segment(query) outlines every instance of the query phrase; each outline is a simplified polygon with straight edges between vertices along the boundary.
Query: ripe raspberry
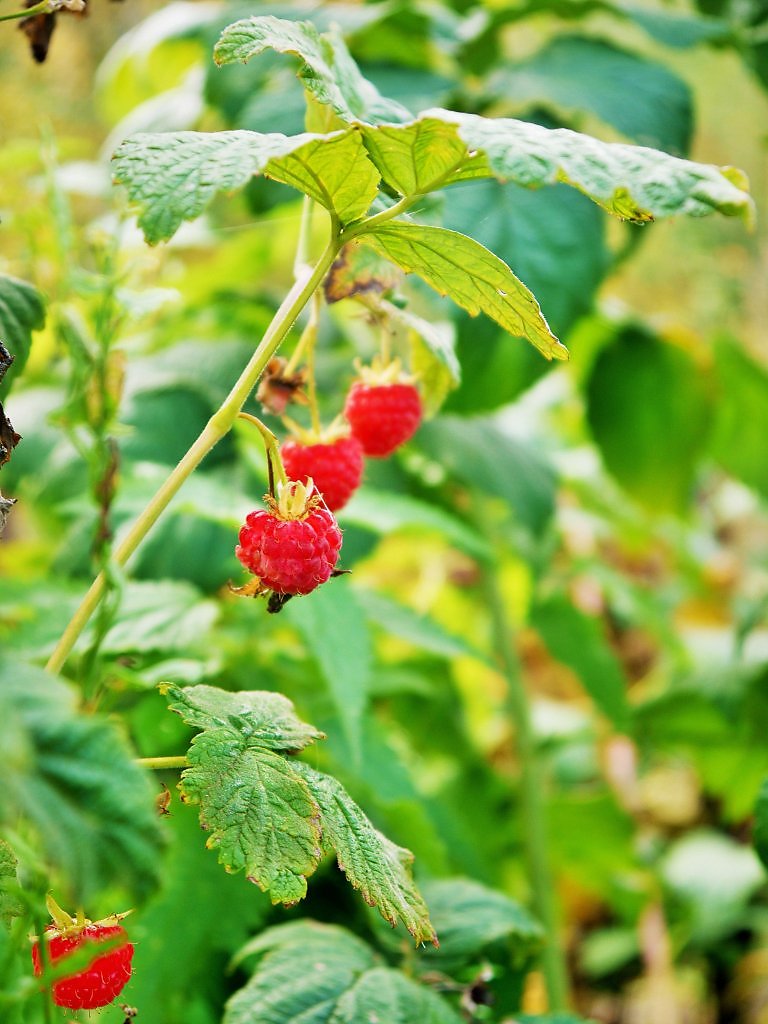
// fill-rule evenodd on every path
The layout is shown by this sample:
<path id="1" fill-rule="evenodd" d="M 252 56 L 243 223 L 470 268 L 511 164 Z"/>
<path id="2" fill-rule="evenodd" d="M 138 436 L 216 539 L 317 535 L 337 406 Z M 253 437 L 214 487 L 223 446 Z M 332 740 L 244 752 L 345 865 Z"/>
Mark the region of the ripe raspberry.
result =
<path id="1" fill-rule="evenodd" d="M 358 439 L 366 456 L 382 458 L 387 457 L 416 432 L 422 418 L 422 406 L 418 391 L 413 384 L 400 382 L 392 383 L 370 384 L 356 380 L 347 396 L 344 413 L 351 427 L 353 436 Z"/>
<path id="2" fill-rule="evenodd" d="M 306 487 L 301 483 L 290 483 L 281 487 L 278 502 L 271 500 L 269 510 L 251 511 L 240 531 L 236 555 L 243 565 L 258 578 L 261 593 L 270 589 L 273 593 L 289 595 L 307 594 L 329 579 L 337 562 L 343 536 L 335 518 L 322 501 L 310 480 Z"/>
<path id="3" fill-rule="evenodd" d="M 134 945 L 127 941 L 92 959 L 85 969 L 56 981 L 52 987 L 52 996 L 56 1005 L 72 1009 L 92 1009 L 105 1006 L 112 1002 L 123 989 L 131 976 Z M 49 962 L 54 965 L 77 948 L 88 943 L 96 945 L 112 938 L 129 939 L 126 930 L 118 925 L 110 925 L 99 922 L 73 926 L 62 933 L 53 924 L 46 929 L 46 937 Z M 35 975 L 40 976 L 42 971 L 39 942 L 35 942 L 31 952 Z"/>
<path id="4" fill-rule="evenodd" d="M 305 483 L 310 477 L 331 511 L 337 511 L 345 505 L 359 485 L 362 477 L 364 463 L 362 447 L 356 437 L 339 437 L 335 441 L 306 444 L 303 440 L 289 439 L 281 446 L 281 455 L 288 479 Z"/>

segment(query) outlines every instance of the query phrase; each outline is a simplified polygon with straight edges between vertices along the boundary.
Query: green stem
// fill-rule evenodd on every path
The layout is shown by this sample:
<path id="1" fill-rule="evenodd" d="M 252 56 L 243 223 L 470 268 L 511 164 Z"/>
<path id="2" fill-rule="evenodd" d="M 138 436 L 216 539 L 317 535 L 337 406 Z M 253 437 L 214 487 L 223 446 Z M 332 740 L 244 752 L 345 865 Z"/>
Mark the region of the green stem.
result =
<path id="1" fill-rule="evenodd" d="M 133 524 L 124 538 L 114 549 L 112 560 L 116 565 L 125 565 L 182 485 L 217 443 L 228 433 L 266 366 L 329 269 L 340 247 L 338 236 L 334 234 L 310 274 L 296 281 L 280 306 L 249 362 L 222 405 L 210 419 L 201 433 Z M 95 579 L 61 637 L 46 666 L 51 673 L 60 671 L 105 591 L 106 577 L 102 571 Z"/>
<path id="2" fill-rule="evenodd" d="M 264 442 L 267 457 L 269 476 L 269 492 L 272 497 L 276 497 L 275 482 L 275 477 L 279 484 L 287 484 L 287 477 L 280 453 L 278 440 L 272 431 L 260 420 L 251 414 L 240 411 L 238 418 L 245 420 L 253 425 L 260 433 Z"/>
<path id="3" fill-rule="evenodd" d="M 307 392 L 312 428 L 315 434 L 319 436 L 321 432 L 321 425 L 318 404 L 315 371 L 315 354 L 322 303 L 322 296 L 319 290 L 313 295 L 309 322 L 307 326 L 307 338 L 305 359 L 307 368 Z"/>
<path id="4" fill-rule="evenodd" d="M 495 652 L 507 682 L 507 709 L 514 724 L 517 748 L 520 764 L 520 787 L 522 831 L 534 909 L 545 930 L 545 945 L 541 955 L 550 1013 L 567 1011 L 569 1000 L 569 986 L 567 966 L 561 943 L 554 880 L 549 861 L 545 802 L 544 798 L 545 782 L 543 766 L 533 730 L 529 702 L 514 641 L 514 634 L 508 618 L 494 562 L 488 562 L 483 571 L 487 605 L 490 611 Z"/>
<path id="5" fill-rule="evenodd" d="M 183 768 L 190 766 L 187 756 L 160 756 L 158 757 L 142 758 L 136 759 L 136 763 L 149 770 L 157 770 Z"/>
<path id="6" fill-rule="evenodd" d="M 33 16 L 40 13 L 50 13 L 51 10 L 49 0 L 40 0 L 40 2 L 33 6 L 21 11 L 17 11 L 10 14 L 0 15 L 0 22 L 20 19 Z"/>

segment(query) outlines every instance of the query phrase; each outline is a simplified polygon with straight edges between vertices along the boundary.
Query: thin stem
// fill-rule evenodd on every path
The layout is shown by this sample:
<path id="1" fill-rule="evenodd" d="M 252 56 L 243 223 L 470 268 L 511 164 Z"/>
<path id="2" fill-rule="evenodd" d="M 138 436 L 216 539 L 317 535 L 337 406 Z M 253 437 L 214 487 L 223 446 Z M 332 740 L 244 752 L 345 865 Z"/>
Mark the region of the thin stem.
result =
<path id="1" fill-rule="evenodd" d="M 303 201 L 298 240 L 294 266 L 294 276 L 297 280 L 309 269 L 309 251 L 311 239 L 311 232 L 314 203 L 310 196 L 305 195 Z"/>
<path id="2" fill-rule="evenodd" d="M 189 766 L 189 762 L 187 756 L 160 756 L 158 757 L 140 758 L 135 760 L 136 763 L 149 770 L 160 770 L 167 769 L 184 768 Z"/>
<path id="3" fill-rule="evenodd" d="M 487 605 L 490 611 L 495 652 L 507 682 L 507 709 L 514 724 L 520 771 L 521 818 L 524 823 L 523 836 L 534 910 L 545 929 L 545 943 L 542 953 L 542 966 L 551 1014 L 568 1009 L 569 987 L 567 966 L 559 935 L 559 925 L 554 882 L 548 855 L 546 811 L 544 797 L 544 771 L 532 724 L 529 702 L 514 641 L 514 635 L 507 614 L 494 560 L 483 566 L 483 578 Z"/>
<path id="4" fill-rule="evenodd" d="M 422 196 L 418 194 L 403 197 L 390 207 L 347 227 L 342 233 L 342 241 L 346 243 L 361 234 L 367 233 L 373 230 L 378 226 L 391 220 L 406 210 Z"/>
<path id="5" fill-rule="evenodd" d="M 312 299 L 309 322 L 306 329 L 307 337 L 306 346 L 307 384 L 307 394 L 312 427 L 315 434 L 319 436 L 321 432 L 321 426 L 318 405 L 315 369 L 315 355 L 322 301 L 322 295 L 318 289 Z"/>
<path id="6" fill-rule="evenodd" d="M 238 418 L 243 419 L 255 426 L 260 433 L 264 442 L 268 461 L 269 479 L 269 493 L 275 498 L 275 476 L 280 484 L 287 484 L 287 477 L 280 454 L 278 441 L 273 432 L 260 420 L 251 414 L 240 411 Z"/>
<path id="7" fill-rule="evenodd" d="M 48 0 L 40 0 L 40 2 L 33 6 L 21 11 L 18 11 L 0 16 L 0 22 L 20 19 L 33 16 L 40 13 L 50 13 L 51 8 Z"/>
<path id="8" fill-rule="evenodd" d="M 186 480 L 218 442 L 228 433 L 266 366 L 318 286 L 335 258 L 340 245 L 338 235 L 333 235 L 311 273 L 297 280 L 282 302 L 254 353 L 224 402 L 208 422 L 201 433 L 130 528 L 121 542 L 115 547 L 112 558 L 114 564 L 124 566 Z M 61 637 L 46 666 L 52 672 L 59 672 L 105 591 L 106 577 L 102 571 L 95 579 Z"/>

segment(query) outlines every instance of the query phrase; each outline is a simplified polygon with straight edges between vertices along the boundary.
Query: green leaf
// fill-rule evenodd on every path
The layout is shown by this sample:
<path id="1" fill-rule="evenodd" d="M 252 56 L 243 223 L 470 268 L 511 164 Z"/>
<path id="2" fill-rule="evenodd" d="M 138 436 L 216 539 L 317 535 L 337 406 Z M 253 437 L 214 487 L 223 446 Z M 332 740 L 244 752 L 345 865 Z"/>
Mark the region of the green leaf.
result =
<path id="1" fill-rule="evenodd" d="M 164 683 L 160 688 L 162 693 L 169 697 L 169 709 L 177 713 L 189 725 L 202 730 L 223 726 L 233 726 L 249 736 L 253 742 L 275 751 L 297 751 L 324 737 L 323 733 L 298 718 L 291 700 L 279 693 L 268 691 L 228 691 L 206 685 L 198 685 L 181 688 L 171 683 Z"/>
<path id="2" fill-rule="evenodd" d="M 376 192 L 377 175 L 356 135 L 350 129 L 321 136 L 304 134 L 288 137 L 278 133 L 267 134 L 239 130 L 210 133 L 189 132 L 137 134 L 125 140 L 114 154 L 115 182 L 126 186 L 130 200 L 139 208 L 138 222 L 149 244 L 170 239 L 184 221 L 193 219 L 200 215 L 219 191 L 231 192 L 245 186 L 254 175 L 264 174 L 285 182 L 310 195 L 341 219 L 357 217 L 364 213 Z"/>
<path id="3" fill-rule="evenodd" d="M 17 872 L 18 860 L 11 847 L 6 841 L 0 838 L 0 919 L 7 925 L 14 918 L 25 913 L 24 904 L 18 896 L 14 894 L 13 889 L 18 885 Z"/>
<path id="4" fill-rule="evenodd" d="M 407 272 L 415 272 L 442 295 L 448 295 L 459 305 L 473 315 L 483 312 L 514 336 L 526 337 L 547 359 L 566 359 L 567 352 L 550 330 L 535 298 L 504 262 L 472 238 L 443 228 L 394 221 L 377 228 L 374 233 L 360 235 L 361 239 Z"/>
<path id="5" fill-rule="evenodd" d="M 375 967 L 362 975 L 353 986 L 340 997 L 329 1024 L 360 1024 L 364 1021 L 396 1022 L 400 1024 L 460 1024 L 462 1018 L 437 994 L 407 977 L 399 971 L 389 968 Z"/>
<path id="6" fill-rule="evenodd" d="M 724 469 L 763 495 L 768 497 L 768 461 L 765 457 L 765 440 L 768 435 L 768 373 L 764 367 L 752 359 L 734 343 L 723 341 L 716 346 L 716 382 L 718 391 L 711 447 L 712 455 Z"/>
<path id="7" fill-rule="evenodd" d="M 663 65 L 602 40 L 578 36 L 562 35 L 553 40 L 527 60 L 505 67 L 490 79 L 489 88 L 502 97 L 512 97 L 516 107 L 527 102 L 541 103 L 567 115 L 577 111 L 593 114 L 616 129 L 630 141 L 682 154 L 688 151 L 693 125 L 693 114 L 690 90 L 684 81 Z"/>
<path id="8" fill-rule="evenodd" d="M 469 879 L 451 878 L 425 883 L 423 890 L 441 944 L 438 951 L 427 951 L 433 962 L 442 961 L 455 965 L 476 960 L 487 946 L 502 939 L 508 942 L 515 958 L 526 957 L 537 951 L 541 946 L 544 936 L 543 928 L 521 905 L 500 892 Z"/>
<path id="9" fill-rule="evenodd" d="M 414 856 L 409 851 L 397 846 L 375 829 L 365 814 L 336 779 L 316 771 L 305 764 L 296 763 L 297 767 L 319 805 L 322 816 L 324 850 L 336 852 L 339 866 L 353 886 L 358 889 L 369 905 L 376 906 L 382 916 L 394 926 L 401 920 L 418 943 L 427 941 L 437 945 L 437 937 L 430 921 L 427 908 L 413 881 L 410 868 Z"/>
<path id="10" fill-rule="evenodd" d="M 533 447 L 512 437 L 489 418 L 466 419 L 455 416 L 441 416 L 421 428 L 418 437 L 419 445 L 458 478 L 474 489 L 502 498 L 525 526 L 535 532 L 541 531 L 549 521 L 554 511 L 556 478 L 553 469 Z"/>
<path id="11" fill-rule="evenodd" d="M 380 535 L 386 535 L 398 530 L 425 530 L 439 534 L 458 548 L 475 557 L 485 559 L 490 556 L 490 550 L 484 539 L 459 519 L 438 507 L 409 496 L 362 487 L 338 516 L 342 525 L 349 523 Z"/>
<path id="12" fill-rule="evenodd" d="M 332 586 L 320 588 L 309 601 L 293 601 L 284 609 L 288 617 L 299 629 L 311 653 L 317 662 L 337 714 L 354 762 L 359 763 L 361 752 L 361 725 L 367 703 L 372 661 L 371 642 L 364 613 L 355 593 L 345 579 L 337 579 Z"/>
<path id="13" fill-rule="evenodd" d="M 626 731 L 629 725 L 629 708 L 626 695 L 627 683 L 619 661 L 609 647 L 599 621 L 580 612 L 564 596 L 554 596 L 535 605 L 531 615 L 531 623 L 542 638 L 551 655 L 573 670 L 596 705 L 620 731 Z"/>
<path id="14" fill-rule="evenodd" d="M 465 158 L 439 181 L 439 187 L 471 178 L 492 177 L 531 188 L 562 182 L 580 190 L 600 206 L 620 218 L 641 223 L 676 214 L 703 216 L 716 210 L 728 216 L 740 216 L 750 224 L 755 212 L 742 171 L 691 162 L 648 148 L 599 141 L 593 137 L 565 129 L 549 129 L 537 124 L 506 118 L 491 118 L 434 108 L 421 114 L 417 122 L 399 127 L 387 125 L 389 136 L 400 135 L 396 158 L 377 161 L 383 180 L 396 190 L 402 163 L 400 156 L 423 130 L 425 122 L 441 122 L 455 126 L 457 136 L 465 145 Z M 366 144 L 375 162 L 378 154 L 368 139 L 381 129 L 365 128 Z"/>
<path id="15" fill-rule="evenodd" d="M 768 868 L 768 779 L 762 785 L 759 791 L 755 807 L 753 840 L 755 849 L 763 864 Z"/>
<path id="16" fill-rule="evenodd" d="M 146 775 L 136 764 L 122 735 L 111 722 L 96 715 L 77 714 L 75 691 L 61 681 L 32 666 L 5 659 L 0 662 L 0 744 L 4 752 L 3 788 L 0 794 L 0 819 L 16 822 L 20 813 L 34 826 L 49 862 L 59 870 L 77 901 L 86 903 L 106 887 L 126 889 L 142 898 L 157 882 L 162 837 L 154 806 L 154 793 Z"/>
<path id="17" fill-rule="evenodd" d="M 226 1006 L 222 1024 L 328 1024 L 338 1000 L 375 961 L 372 949 L 354 936 L 339 927 L 308 921 L 300 921 L 268 929 L 238 952 L 237 962 L 254 953 L 266 952 L 246 986 L 232 996 Z"/>
<path id="18" fill-rule="evenodd" d="M 306 878 L 316 869 L 320 856 L 320 822 L 318 806 L 305 782 L 284 757 L 268 749 L 251 736 L 245 723 L 238 721 L 238 727 L 219 725 L 195 736 L 188 754 L 190 766 L 182 772 L 181 787 L 185 800 L 200 805 L 201 826 L 210 832 L 206 846 L 218 849 L 219 860 L 230 872 L 245 869 L 248 878 L 271 896 L 273 902 L 295 903 L 306 895 Z"/>
<path id="19" fill-rule="evenodd" d="M 219 615 L 220 609 L 213 600 L 203 599 L 198 589 L 186 582 L 169 580 L 128 583 L 125 588 L 118 621 L 109 630 L 101 648 L 104 653 L 122 654 L 128 651 L 183 650 L 199 647 L 205 640 Z"/>
<path id="20" fill-rule="evenodd" d="M 588 422 L 606 468 L 633 497 L 652 511 L 683 512 L 689 504 L 698 461 L 705 448 L 712 418 L 711 396 L 708 382 L 699 366 L 682 350 L 640 329 L 625 328 L 614 343 L 604 348 L 596 359 L 586 388 Z"/>
<path id="21" fill-rule="evenodd" d="M 31 345 L 32 331 L 43 329 L 45 319 L 45 305 L 41 294 L 34 286 L 27 282 L 5 274 L 0 274 L 0 354 L 4 344 L 14 358 L 14 362 L 4 373 L 0 372 L 0 398 L 8 393 L 11 383 L 22 371 L 27 361 Z"/>
<path id="22" fill-rule="evenodd" d="M 225 29 L 214 49 L 214 60 L 219 65 L 247 61 L 268 49 L 297 56 L 303 63 L 298 75 L 307 91 L 322 104 L 330 106 L 343 121 L 404 121 L 412 115 L 400 104 L 382 97 L 371 83 L 365 79 L 350 55 L 340 35 L 335 32 L 322 36 L 311 22 L 296 22 L 269 16 L 263 16 L 238 21 Z"/>

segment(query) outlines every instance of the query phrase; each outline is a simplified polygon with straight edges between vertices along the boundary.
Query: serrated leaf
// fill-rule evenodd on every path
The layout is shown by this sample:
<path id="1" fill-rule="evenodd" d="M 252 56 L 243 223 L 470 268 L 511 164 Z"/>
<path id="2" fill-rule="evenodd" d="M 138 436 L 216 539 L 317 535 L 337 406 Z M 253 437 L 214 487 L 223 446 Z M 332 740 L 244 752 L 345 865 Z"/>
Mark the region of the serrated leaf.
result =
<path id="1" fill-rule="evenodd" d="M 693 124 L 691 90 L 680 77 L 663 65 L 601 39 L 562 35 L 551 41 L 527 60 L 506 66 L 490 79 L 489 88 L 500 96 L 512 97 L 516 106 L 530 102 L 551 106 L 568 114 L 581 111 L 594 115 L 615 128 L 628 140 L 681 154 L 688 151 Z"/>
<path id="2" fill-rule="evenodd" d="M 371 641 L 364 614 L 356 595 L 345 579 L 338 579 L 330 587 L 320 588 L 311 601 L 291 602 L 285 609 L 288 618 L 297 626 L 320 669 L 329 694 L 335 708 L 353 760 L 357 764 L 361 755 L 361 731 L 363 717 L 368 700 L 372 659 Z"/>
<path id="3" fill-rule="evenodd" d="M 222 1024 L 326 1024 L 330 1019 L 338 1000 L 376 960 L 371 948 L 344 929 L 309 921 L 300 921 L 268 929 L 238 952 L 237 962 L 254 953 L 266 952 L 246 986 L 232 996 L 226 1006 Z"/>
<path id="4" fill-rule="evenodd" d="M 321 136 L 306 133 L 290 137 L 278 133 L 264 134 L 242 130 L 209 133 L 191 132 L 137 134 L 126 139 L 118 148 L 113 158 L 115 168 L 114 181 L 127 187 L 129 198 L 139 209 L 138 222 L 149 245 L 170 239 L 183 222 L 198 217 L 219 191 L 231 192 L 245 186 L 254 175 L 266 174 L 306 192 L 337 215 L 340 220 L 357 217 L 364 213 L 376 192 L 377 172 L 365 155 L 362 145 L 350 129 Z"/>
<path id="5" fill-rule="evenodd" d="M 765 780 L 760 789 L 755 806 L 753 840 L 756 852 L 764 865 L 768 868 L 768 780 Z"/>
<path id="6" fill-rule="evenodd" d="M 440 948 L 436 951 L 427 951 L 432 961 L 449 962 L 453 965 L 477 958 L 484 948 L 501 939 L 507 940 L 516 956 L 529 956 L 540 948 L 544 938 L 543 928 L 520 904 L 500 892 L 469 879 L 452 878 L 424 883 L 423 891 L 440 939 Z"/>
<path id="7" fill-rule="evenodd" d="M 320 856 L 320 825 L 319 808 L 305 781 L 286 758 L 257 743 L 232 726 L 219 726 L 196 735 L 188 754 L 190 765 L 182 774 L 181 789 L 185 799 L 201 806 L 200 817 L 202 827 L 210 832 L 207 845 L 218 850 L 219 861 L 230 871 L 245 870 L 249 879 L 270 895 L 273 901 L 292 904 L 306 895 L 306 879 L 316 869 Z"/>
<path id="8" fill-rule="evenodd" d="M 540 635 L 551 655 L 573 670 L 598 708 L 620 730 L 627 731 L 629 724 L 629 707 L 627 699 L 627 683 L 619 661 L 608 645 L 599 621 L 582 613 L 564 597 L 554 596 L 535 605 L 531 615 L 531 624 Z"/>
<path id="9" fill-rule="evenodd" d="M 375 88 L 362 74 L 350 55 L 340 35 L 335 32 L 322 36 L 311 22 L 291 21 L 271 16 L 262 16 L 238 21 L 225 29 L 214 49 L 214 60 L 219 65 L 247 61 L 268 49 L 297 56 L 303 63 L 298 75 L 308 92 L 319 102 L 329 106 L 345 121 L 406 121 L 411 115 L 403 106 L 381 96 Z"/>
<path id="10" fill-rule="evenodd" d="M 43 328 L 45 320 L 45 304 L 39 291 L 30 283 L 5 274 L 0 274 L 0 397 L 7 394 L 14 379 L 18 377 L 26 364 L 31 345 L 32 332 Z M 6 346 L 13 361 L 11 365 L 3 356 L 3 346 Z"/>
<path id="11" fill-rule="evenodd" d="M 470 152 L 480 151 L 485 154 L 490 172 L 501 180 L 511 180 L 527 187 L 535 187 L 560 181 L 578 188 L 611 214 L 640 223 L 675 214 L 703 216 L 716 210 L 726 215 L 743 217 L 750 224 L 754 215 L 754 204 L 743 185 L 734 183 L 728 169 L 680 159 L 650 148 L 602 142 L 590 136 L 564 129 L 551 129 L 512 119 L 495 119 L 443 110 L 425 111 L 422 117 L 438 117 L 456 125 Z"/>
<path id="12" fill-rule="evenodd" d="M 336 779 L 316 771 L 301 762 L 294 767 L 301 773 L 318 804 L 322 815 L 323 846 L 326 851 L 335 851 L 340 869 L 368 903 L 376 907 L 384 918 L 394 925 L 401 921 L 417 942 L 431 942 L 437 946 L 437 937 L 429 919 L 428 909 L 411 876 L 412 853 L 396 845 L 375 829 L 365 814 Z"/>
<path id="13" fill-rule="evenodd" d="M 231 726 L 256 743 L 277 751 L 301 750 L 317 740 L 324 738 L 324 734 L 297 717 L 292 702 L 280 693 L 268 691 L 227 691 L 207 685 L 198 685 L 181 688 L 171 683 L 161 684 L 161 692 L 170 698 L 169 709 L 177 713 L 188 725 L 201 729 L 208 729 L 220 726 Z"/>
<path id="14" fill-rule="evenodd" d="M 17 871 L 18 860 L 11 847 L 6 841 L 0 838 L 0 919 L 7 924 L 15 917 L 22 915 L 25 909 L 23 903 L 13 891 L 13 887 L 18 886 Z"/>
<path id="15" fill-rule="evenodd" d="M 340 997 L 328 1024 L 360 1024 L 364 1021 L 396 1022 L 400 1024 L 460 1024 L 462 1018 L 437 994 L 407 977 L 399 971 L 383 967 L 376 967 L 363 974 L 353 986 Z"/>
<path id="16" fill-rule="evenodd" d="M 199 590 L 187 582 L 173 580 L 131 582 L 125 586 L 118 620 L 108 631 L 101 648 L 106 653 L 120 654 L 128 651 L 181 650 L 187 651 L 204 642 L 220 613 L 219 607 L 211 600 L 203 598 Z"/>
<path id="17" fill-rule="evenodd" d="M 154 793 L 144 772 L 137 766 L 120 732 L 108 721 L 95 715 L 82 716 L 76 712 L 76 693 L 70 686 L 32 666 L 5 660 L 0 663 L 0 744 L 4 752 L 3 786 L 0 795 L 0 817 L 16 822 L 20 812 L 34 827 L 49 861 L 62 872 L 78 902 L 88 902 L 92 895 L 108 887 L 125 887 L 135 895 L 144 896 L 157 880 L 162 838 L 154 808 Z"/>
<path id="18" fill-rule="evenodd" d="M 550 330 L 534 296 L 503 261 L 470 237 L 443 228 L 394 221 L 380 227 L 374 232 L 360 236 L 363 241 L 390 259 L 407 272 L 415 272 L 442 295 L 447 295 L 472 315 L 483 312 L 514 336 L 526 338 L 548 359 L 566 359 L 567 352 Z"/>

